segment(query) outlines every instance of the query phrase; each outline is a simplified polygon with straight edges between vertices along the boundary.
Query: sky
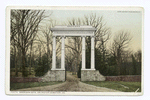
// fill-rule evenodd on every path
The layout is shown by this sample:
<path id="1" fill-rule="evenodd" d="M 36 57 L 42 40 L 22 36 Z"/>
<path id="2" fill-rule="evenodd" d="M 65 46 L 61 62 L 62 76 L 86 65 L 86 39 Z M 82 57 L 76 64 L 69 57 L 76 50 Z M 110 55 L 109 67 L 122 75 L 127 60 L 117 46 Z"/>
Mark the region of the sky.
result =
<path id="1" fill-rule="evenodd" d="M 142 12 L 140 11 L 136 11 L 132 12 L 130 11 L 122 12 L 124 11 L 104 10 L 49 10 L 45 12 L 47 13 L 51 13 L 52 12 L 51 18 L 57 21 L 58 22 L 57 25 L 61 25 L 69 19 L 73 18 L 81 18 L 85 16 L 83 15 L 90 15 L 92 13 L 97 15 L 98 16 L 103 16 L 104 22 L 108 23 L 106 25 L 106 26 L 111 28 L 112 37 L 110 41 L 111 42 L 113 38 L 120 30 L 124 30 L 130 32 L 131 36 L 133 37 L 131 42 L 130 43 L 130 48 L 134 51 L 136 51 L 142 48 Z"/>

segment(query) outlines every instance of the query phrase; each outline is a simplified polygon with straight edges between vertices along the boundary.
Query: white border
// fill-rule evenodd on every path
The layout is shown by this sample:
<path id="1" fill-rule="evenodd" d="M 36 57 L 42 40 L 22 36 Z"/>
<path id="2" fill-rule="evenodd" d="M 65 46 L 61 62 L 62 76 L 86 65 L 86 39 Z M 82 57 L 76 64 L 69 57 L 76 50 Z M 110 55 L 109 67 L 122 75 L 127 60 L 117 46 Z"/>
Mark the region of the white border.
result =
<path id="1" fill-rule="evenodd" d="M 10 27 L 10 10 L 13 9 L 37 9 L 54 10 L 86 10 L 109 10 L 130 11 L 142 11 L 142 43 L 142 48 L 143 46 L 143 39 L 144 27 L 143 29 L 144 23 L 144 9 L 141 7 L 134 7 L 128 6 L 120 7 L 122 6 L 114 7 L 108 7 L 100 6 L 102 7 L 94 6 L 89 6 L 91 7 L 85 6 L 54 6 L 48 7 L 50 6 L 8 6 L 6 9 L 6 38 L 5 36 L 6 42 L 5 40 L 6 46 L 6 56 L 5 61 L 6 59 L 5 66 L 6 64 L 5 75 L 5 93 L 11 95 L 143 95 L 143 77 L 144 79 L 143 75 L 144 71 L 143 70 L 143 52 L 143 47 L 142 50 L 142 76 L 141 91 L 140 93 L 128 92 L 63 92 L 57 91 L 59 92 L 55 92 L 49 91 L 51 92 L 43 91 L 26 91 L 22 92 L 14 91 L 10 91 L 10 59 Z"/>

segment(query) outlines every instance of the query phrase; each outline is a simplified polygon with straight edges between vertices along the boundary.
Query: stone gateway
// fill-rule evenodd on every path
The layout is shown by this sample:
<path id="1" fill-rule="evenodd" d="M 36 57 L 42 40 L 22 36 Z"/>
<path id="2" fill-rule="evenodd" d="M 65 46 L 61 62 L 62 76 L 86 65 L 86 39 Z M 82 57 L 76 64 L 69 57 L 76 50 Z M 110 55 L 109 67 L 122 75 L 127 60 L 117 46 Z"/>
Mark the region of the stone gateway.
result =
<path id="1" fill-rule="evenodd" d="M 105 81 L 105 77 L 104 76 L 100 74 L 98 70 L 95 70 L 95 50 L 94 43 L 95 35 L 96 28 L 95 28 L 91 26 L 56 26 L 50 30 L 54 31 L 53 32 L 53 48 L 52 65 L 52 69 L 46 74 L 42 77 L 42 81 L 65 81 L 65 37 L 79 36 L 82 37 L 82 60 L 81 77 L 81 81 Z M 91 67 L 90 69 L 86 69 L 86 60 L 85 55 L 86 51 L 85 44 L 85 38 L 86 36 L 90 36 L 91 38 Z M 57 69 L 56 66 L 56 37 L 61 37 L 61 44 L 62 42 L 61 49 L 61 68 Z"/>

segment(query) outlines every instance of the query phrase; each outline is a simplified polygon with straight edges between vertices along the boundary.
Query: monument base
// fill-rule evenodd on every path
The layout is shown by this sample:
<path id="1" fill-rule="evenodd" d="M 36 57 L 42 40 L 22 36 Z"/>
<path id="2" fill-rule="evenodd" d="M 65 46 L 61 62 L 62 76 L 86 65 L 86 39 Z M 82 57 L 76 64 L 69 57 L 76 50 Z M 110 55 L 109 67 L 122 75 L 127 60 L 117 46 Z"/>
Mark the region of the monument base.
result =
<path id="1" fill-rule="evenodd" d="M 65 81 L 65 70 L 51 70 L 47 72 L 42 78 L 42 82 L 56 81 Z"/>
<path id="2" fill-rule="evenodd" d="M 102 76 L 98 70 L 81 70 L 81 81 L 105 81 L 105 77 L 103 75 Z"/>

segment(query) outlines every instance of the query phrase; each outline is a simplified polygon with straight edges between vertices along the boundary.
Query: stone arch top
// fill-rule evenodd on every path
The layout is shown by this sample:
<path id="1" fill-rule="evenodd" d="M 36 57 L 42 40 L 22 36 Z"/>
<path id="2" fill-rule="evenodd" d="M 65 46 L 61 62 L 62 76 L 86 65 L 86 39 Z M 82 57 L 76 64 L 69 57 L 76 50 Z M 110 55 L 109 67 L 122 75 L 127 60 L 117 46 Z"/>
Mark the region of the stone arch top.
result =
<path id="1" fill-rule="evenodd" d="M 50 29 L 53 31 L 53 36 L 94 36 L 94 34 L 96 30 L 96 28 L 91 26 L 56 26 L 53 28 Z"/>

